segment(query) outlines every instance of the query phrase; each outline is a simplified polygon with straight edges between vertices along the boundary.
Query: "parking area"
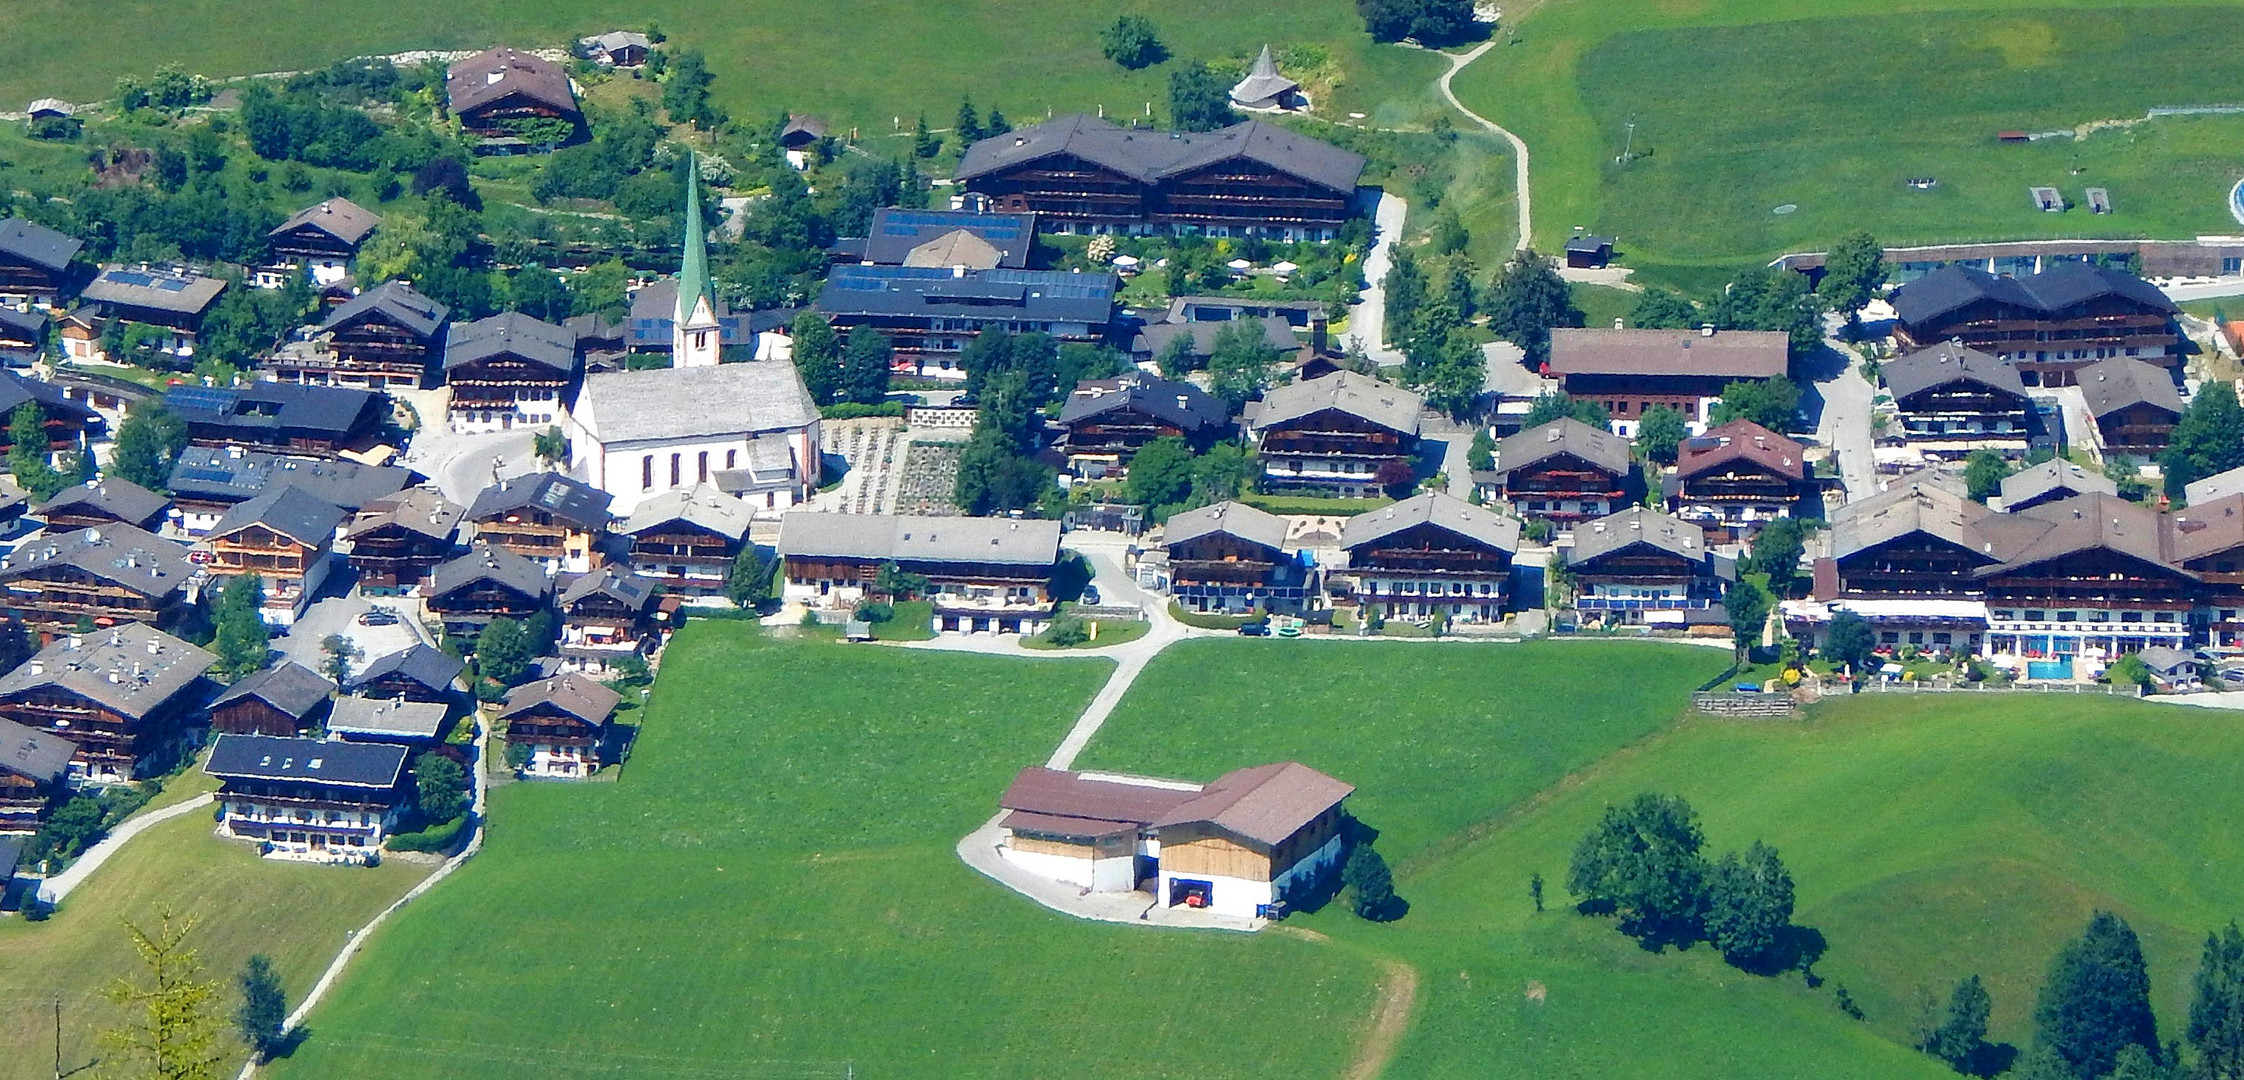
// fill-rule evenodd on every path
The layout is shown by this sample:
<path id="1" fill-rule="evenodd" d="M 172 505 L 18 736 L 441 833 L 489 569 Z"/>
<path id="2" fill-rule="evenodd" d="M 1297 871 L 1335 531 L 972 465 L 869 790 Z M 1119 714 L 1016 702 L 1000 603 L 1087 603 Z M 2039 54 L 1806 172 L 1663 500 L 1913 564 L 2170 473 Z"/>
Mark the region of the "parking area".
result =
<path id="1" fill-rule="evenodd" d="M 308 609 L 287 634 L 273 640 L 286 659 L 318 671 L 325 657 L 320 644 L 331 634 L 341 634 L 363 650 L 362 668 L 365 661 L 404 649 L 421 641 L 413 626 L 421 616 L 420 600 L 387 597 L 368 599 L 357 594 L 355 589 L 346 594 L 325 596 Z M 358 616 L 377 604 L 399 614 L 399 620 L 391 625 L 367 626 L 357 623 Z"/>

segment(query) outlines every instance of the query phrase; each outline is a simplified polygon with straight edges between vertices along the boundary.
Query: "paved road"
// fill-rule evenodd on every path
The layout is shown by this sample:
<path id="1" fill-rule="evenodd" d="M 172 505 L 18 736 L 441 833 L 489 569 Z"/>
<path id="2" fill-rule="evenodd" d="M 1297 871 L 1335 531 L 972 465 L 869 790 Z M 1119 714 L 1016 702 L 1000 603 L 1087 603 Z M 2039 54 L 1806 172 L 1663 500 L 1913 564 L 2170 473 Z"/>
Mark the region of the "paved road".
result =
<path id="1" fill-rule="evenodd" d="M 1522 250 L 1529 248 L 1533 238 L 1532 225 L 1529 151 L 1527 145 L 1516 135 L 1465 107 L 1453 93 L 1452 81 L 1455 74 L 1490 50 L 1497 42 L 1494 38 L 1461 55 L 1445 55 L 1451 67 L 1438 80 L 1438 90 L 1452 107 L 1487 130 L 1503 138 L 1511 145 L 1515 161 L 1515 182 L 1518 219 L 1517 224 L 1518 236 L 1516 247 Z"/>
<path id="2" fill-rule="evenodd" d="M 2244 278 L 2232 278 L 2208 283 L 2187 284 L 2170 286 L 2163 289 L 2167 296 L 2176 302 L 2205 299 L 2213 299 L 2244 295 Z"/>
<path id="3" fill-rule="evenodd" d="M 317 671 L 326 659 L 321 644 L 329 634 L 341 634 L 359 646 L 364 656 L 357 667 L 363 668 L 365 661 L 403 650 L 420 640 L 411 623 L 419 618 L 419 602 L 392 597 L 373 601 L 358 594 L 355 589 L 343 595 L 326 596 L 315 602 L 275 644 L 285 659 Z M 357 616 L 378 604 L 401 614 L 400 623 L 384 626 L 361 626 L 356 623 Z"/>
<path id="4" fill-rule="evenodd" d="M 127 843 L 141 832 L 155 825 L 203 810 L 214 803 L 213 795 L 203 794 L 178 804 L 128 819 L 101 841 L 81 855 L 79 859 L 63 872 L 42 882 L 39 888 L 39 900 L 51 906 L 59 903 Z"/>
<path id="5" fill-rule="evenodd" d="M 1366 283 L 1357 304 L 1350 308 L 1347 344 L 1382 366 L 1400 365 L 1406 359 L 1401 352 L 1384 344 L 1384 278 L 1392 264 L 1392 247 L 1402 234 L 1407 216 L 1407 201 L 1391 192 L 1383 192 L 1375 208 L 1373 246 L 1366 256 L 1363 270 Z"/>
<path id="6" fill-rule="evenodd" d="M 2078 385 L 2054 388 L 2043 388 L 2036 393 L 2041 397 L 2054 397 L 2059 404 L 2068 449 L 2087 453 L 2096 464 L 2102 464 L 2104 457 L 2101 433 Z"/>
<path id="7" fill-rule="evenodd" d="M 424 408 L 422 429 L 415 433 L 408 452 L 399 461 L 433 479 L 446 498 L 464 506 L 471 504 L 477 494 L 494 482 L 494 472 L 505 478 L 534 472 L 539 467 L 532 450 L 536 431 L 528 429 L 471 435 L 455 435 L 448 430 L 441 412 L 433 416 Z"/>
<path id="8" fill-rule="evenodd" d="M 1826 339 L 1826 344 L 1846 359 L 1842 368 L 1816 383 L 1823 402 L 1817 438 L 1835 454 L 1849 502 L 1863 498 L 1878 490 L 1871 424 L 1874 389 L 1860 371 L 1860 356 L 1847 344 L 1834 337 Z"/>

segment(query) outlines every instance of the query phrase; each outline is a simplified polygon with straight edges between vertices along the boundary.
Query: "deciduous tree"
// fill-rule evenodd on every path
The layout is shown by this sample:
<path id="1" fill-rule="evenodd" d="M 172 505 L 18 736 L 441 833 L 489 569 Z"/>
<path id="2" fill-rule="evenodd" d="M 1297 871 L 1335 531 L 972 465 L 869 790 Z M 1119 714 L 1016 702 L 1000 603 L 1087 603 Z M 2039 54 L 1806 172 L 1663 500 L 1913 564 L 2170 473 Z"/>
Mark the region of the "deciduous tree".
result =
<path id="1" fill-rule="evenodd" d="M 1166 59 L 1167 52 L 1159 40 L 1155 26 L 1147 17 L 1135 14 L 1126 14 L 1120 16 L 1101 33 L 1102 52 L 1105 57 L 1128 70 L 1138 70 Z"/>
<path id="2" fill-rule="evenodd" d="M 1211 348 L 1209 368 L 1213 392 L 1235 412 L 1247 401 L 1260 396 L 1272 383 L 1280 352 L 1265 339 L 1263 327 L 1259 321 L 1241 319 L 1224 323 L 1215 335 Z"/>
<path id="3" fill-rule="evenodd" d="M 841 388 L 841 360 L 839 339 L 824 316 L 813 310 L 805 310 L 795 318 L 791 326 L 792 358 L 813 400 L 821 405 L 833 403 Z"/>
<path id="4" fill-rule="evenodd" d="M 1662 465 L 1673 465 L 1678 459 L 1680 443 L 1687 433 L 1686 420 L 1681 412 L 1666 404 L 1654 404 L 1640 415 L 1637 427 L 1637 444 L 1646 459 Z"/>
<path id="5" fill-rule="evenodd" d="M 1381 283 L 1384 300 L 1382 333 L 1386 344 L 1399 347 L 1411 339 L 1415 330 L 1418 313 L 1427 298 L 1427 282 L 1423 269 L 1409 247 L 1397 245 L 1394 249 L 1390 266 Z"/>
<path id="6" fill-rule="evenodd" d="M 724 588 L 728 599 L 742 609 L 755 609 L 773 599 L 776 565 L 765 549 L 751 543 L 745 544 L 735 559 Z"/>
<path id="7" fill-rule="evenodd" d="M 1972 451 L 1967 457 L 1964 475 L 1969 497 L 1978 501 L 1985 502 L 2000 493 L 2002 481 L 2013 473 L 2010 464 L 1998 451 L 1986 449 Z"/>
<path id="8" fill-rule="evenodd" d="M 1680 796 L 1643 793 L 1625 806 L 1608 807 L 1597 826 L 1579 842 L 1571 858 L 1567 887 L 1587 914 L 1618 914 L 1622 931 L 1654 948 L 1699 940 L 1707 867 L 1701 851 L 1704 841 L 1693 810 Z"/>
<path id="9" fill-rule="evenodd" d="M 508 687 L 519 685 L 530 674 L 535 658 L 534 646 L 523 623 L 513 618 L 499 617 L 491 620 L 476 637 L 475 654 L 480 675 Z"/>
<path id="10" fill-rule="evenodd" d="M 1828 309 L 1845 315 L 1850 335 L 1859 329 L 1860 310 L 1874 298 L 1879 287 L 1883 285 L 1887 274 L 1882 247 L 1872 235 L 1865 231 L 1856 231 L 1841 239 L 1826 255 L 1825 274 L 1815 290 Z"/>
<path id="11" fill-rule="evenodd" d="M 1352 843 L 1342 870 L 1342 880 L 1349 893 L 1352 910 L 1360 917 L 1372 921 L 1391 921 L 1398 913 L 1399 903 L 1394 891 L 1391 871 L 1384 859 L 1368 841 L 1359 839 Z"/>
<path id="12" fill-rule="evenodd" d="M 1781 966 L 1784 938 L 1794 907 L 1794 883 L 1775 849 L 1757 840 L 1741 858 L 1735 853 L 1726 854 L 1709 873 L 1705 921 L 1707 937 L 1732 965 L 1753 973 L 1772 974 Z"/>
<path id="13" fill-rule="evenodd" d="M 449 757 L 435 751 L 429 751 L 416 756 L 413 767 L 418 806 L 424 818 L 432 825 L 448 822 L 458 817 L 470 807 L 471 799 L 467 777 L 460 764 Z"/>
<path id="14" fill-rule="evenodd" d="M 1645 290 L 1638 299 L 1628 319 L 1630 326 L 1649 329 L 1687 329 L 1695 327 L 1700 320 L 1696 305 L 1684 297 L 1669 290 L 1653 287 Z"/>
<path id="15" fill-rule="evenodd" d="M 1737 662 L 1742 665 L 1745 661 L 1750 649 L 1761 642 L 1771 604 L 1769 595 L 1750 581 L 1741 580 L 1731 583 L 1725 593 L 1723 602 L 1732 630 Z"/>
<path id="16" fill-rule="evenodd" d="M 1169 104 L 1172 124 L 1179 131 L 1191 132 L 1216 130 L 1236 122 L 1237 117 L 1230 103 L 1228 85 L 1198 60 L 1181 62 L 1171 70 L 1169 81 Z"/>
<path id="17" fill-rule="evenodd" d="M 261 576 L 253 574 L 230 577 L 220 591 L 213 618 L 216 633 L 214 649 L 218 657 L 216 672 L 227 680 L 236 679 L 266 667 L 270 653 L 270 631 L 262 616 L 264 592 Z"/>
<path id="18" fill-rule="evenodd" d="M 1992 1049 L 1986 1041 L 1988 1019 L 1991 1011 L 1991 997 L 1980 977 L 1974 974 L 1958 982 L 1952 992 L 1941 1022 L 1924 1037 L 1918 1049 L 1944 1061 L 1958 1072 L 1970 1075 L 1982 1075 L 1986 1057 Z"/>
<path id="19" fill-rule="evenodd" d="M 844 397 L 851 402 L 868 405 L 880 404 L 886 400 L 890 383 L 893 346 L 887 334 L 869 327 L 860 327 L 850 331 L 847 350 L 843 362 L 841 380 Z"/>
<path id="20" fill-rule="evenodd" d="M 2183 496 L 2188 483 L 2244 465 L 2244 408 L 2240 408 L 2232 383 L 2225 380 L 2208 380 L 2187 406 L 2170 437 L 2168 448 L 2160 455 L 2166 494 L 2177 499 Z"/>
<path id="21" fill-rule="evenodd" d="M 234 1017 L 237 1031 L 259 1061 L 268 1061 L 285 1045 L 286 1003 L 280 978 L 265 954 L 253 954 L 247 961 L 237 980 L 242 999 Z"/>
<path id="22" fill-rule="evenodd" d="M 1711 420 L 1717 426 L 1739 419 L 1747 420 L 1781 434 L 1793 426 L 1800 399 L 1800 388 L 1787 377 L 1773 378 L 1737 380 L 1725 384 L 1720 401 L 1712 409 Z"/>
<path id="23" fill-rule="evenodd" d="M 1549 391 L 1539 395 L 1531 401 L 1529 411 L 1522 422 L 1524 428 L 1532 428 L 1559 419 L 1571 417 L 1600 430 L 1609 430 L 1610 416 L 1601 403 L 1587 399 L 1572 398 L 1561 391 Z"/>
<path id="24" fill-rule="evenodd" d="M 1131 459 L 1124 488 L 1131 502 L 1153 509 L 1173 506 L 1182 502 L 1191 490 L 1193 477 L 1193 455 L 1183 439 L 1172 435 L 1151 440 L 1142 446 Z"/>
<path id="25" fill-rule="evenodd" d="M 1877 643 L 1875 631 L 1866 619 L 1851 611 L 1842 611 L 1835 616 L 1827 633 L 1822 651 L 1827 658 L 1847 664 L 1851 672 L 1859 674 L 1864 670 L 1874 655 Z"/>
<path id="26" fill-rule="evenodd" d="M 1528 366 L 1539 366 L 1549 358 L 1550 330 L 1555 327 L 1580 327 L 1585 316 L 1573 300 L 1570 286 L 1560 277 L 1551 261 L 1530 250 L 1522 250 L 1499 273 L 1486 296 L 1489 329 L 1523 349 Z"/>

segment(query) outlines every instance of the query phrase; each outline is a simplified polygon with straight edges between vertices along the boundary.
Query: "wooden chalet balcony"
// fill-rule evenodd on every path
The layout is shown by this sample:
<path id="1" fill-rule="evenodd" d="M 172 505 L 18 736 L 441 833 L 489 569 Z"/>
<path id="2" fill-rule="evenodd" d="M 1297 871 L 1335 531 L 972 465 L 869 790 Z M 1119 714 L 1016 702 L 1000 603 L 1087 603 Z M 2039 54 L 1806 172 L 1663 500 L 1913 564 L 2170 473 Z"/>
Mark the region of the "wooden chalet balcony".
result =
<path id="1" fill-rule="evenodd" d="M 1361 572 L 1391 574 L 1510 574 L 1511 559 L 1490 554 L 1459 551 L 1395 551 L 1369 551 L 1361 562 L 1351 562 L 1351 569 Z"/>

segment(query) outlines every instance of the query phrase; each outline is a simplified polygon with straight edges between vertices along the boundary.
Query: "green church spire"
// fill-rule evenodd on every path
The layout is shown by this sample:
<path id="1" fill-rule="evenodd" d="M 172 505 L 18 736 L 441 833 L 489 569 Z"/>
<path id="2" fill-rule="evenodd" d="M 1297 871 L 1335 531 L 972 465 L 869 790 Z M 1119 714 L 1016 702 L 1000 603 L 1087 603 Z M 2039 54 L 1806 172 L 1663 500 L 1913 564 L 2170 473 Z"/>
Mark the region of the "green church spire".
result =
<path id="1" fill-rule="evenodd" d="M 706 244 L 706 227 L 702 218 L 697 161 L 690 149 L 687 156 L 686 201 L 682 260 L 677 296 L 677 321 L 682 326 L 693 316 L 698 300 L 706 300 L 712 316 L 716 311 L 715 299 L 709 274 Z"/>

